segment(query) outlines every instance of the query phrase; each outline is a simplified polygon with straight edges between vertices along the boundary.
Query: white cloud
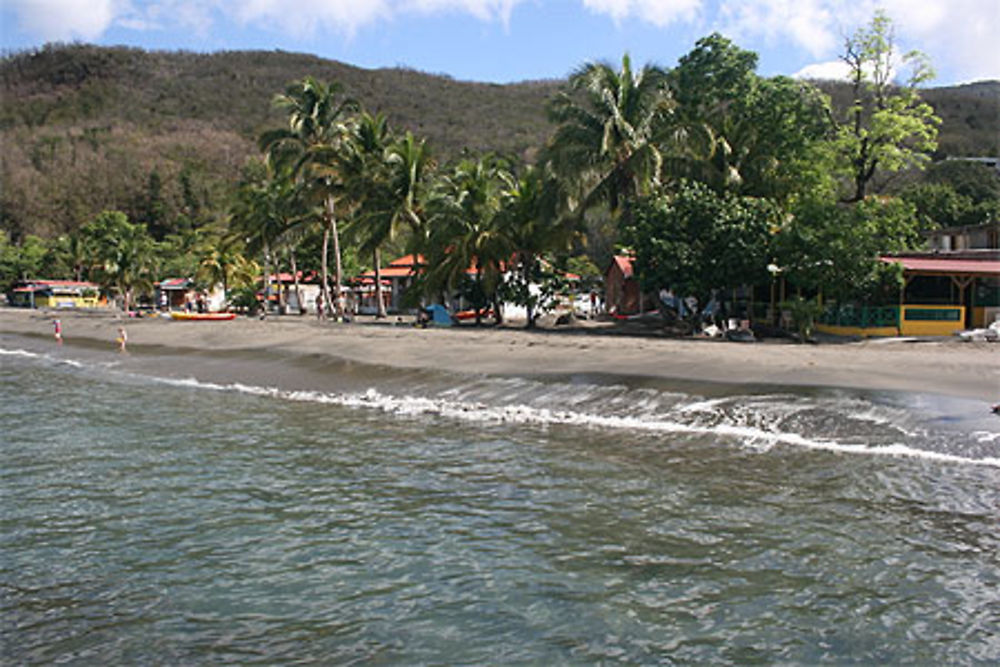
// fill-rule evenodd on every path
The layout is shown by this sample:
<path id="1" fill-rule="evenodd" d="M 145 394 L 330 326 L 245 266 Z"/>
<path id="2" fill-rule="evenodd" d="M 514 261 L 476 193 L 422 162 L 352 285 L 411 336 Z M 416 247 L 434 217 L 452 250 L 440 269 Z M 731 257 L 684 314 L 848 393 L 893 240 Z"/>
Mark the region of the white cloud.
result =
<path id="1" fill-rule="evenodd" d="M 948 68 L 960 72 L 966 81 L 989 78 L 1000 79 L 1000 7 L 995 0 L 950 0 L 946 3 L 929 0 L 884 0 L 884 7 L 897 26 L 897 35 L 901 48 L 907 49 L 915 47 L 931 55 L 934 63 L 939 69 Z"/>
<path id="2" fill-rule="evenodd" d="M 615 22 L 620 22 L 627 18 L 634 17 L 660 27 L 664 27 L 675 22 L 690 22 L 696 19 L 703 4 L 702 0 L 582 0 L 583 5 L 592 12 L 610 15 Z"/>
<path id="3" fill-rule="evenodd" d="M 124 8 L 119 0 L 90 0 L 83 2 L 76 0 L 5 0 L 8 9 L 16 15 L 19 27 L 22 31 L 37 36 L 44 41 L 94 40 L 100 37 L 112 24 L 116 15 Z"/>
<path id="4" fill-rule="evenodd" d="M 835 4 L 822 0 L 724 0 L 720 3 L 719 12 L 720 28 L 739 42 L 761 36 L 770 43 L 789 42 L 815 57 L 826 55 L 839 43 L 830 5 Z"/>
<path id="5" fill-rule="evenodd" d="M 275 27 L 296 37 L 309 37 L 326 30 L 336 33 L 352 34 L 359 28 L 390 17 L 393 8 L 388 0 L 296 0 L 293 4 L 286 0 L 250 0 L 244 2 L 232 1 L 226 2 L 223 11 L 235 16 L 240 23 Z"/>
<path id="6" fill-rule="evenodd" d="M 801 69 L 792 75 L 795 78 L 817 80 L 844 80 L 848 78 L 849 74 L 849 68 L 845 62 L 841 61 L 829 61 L 809 65 Z"/>

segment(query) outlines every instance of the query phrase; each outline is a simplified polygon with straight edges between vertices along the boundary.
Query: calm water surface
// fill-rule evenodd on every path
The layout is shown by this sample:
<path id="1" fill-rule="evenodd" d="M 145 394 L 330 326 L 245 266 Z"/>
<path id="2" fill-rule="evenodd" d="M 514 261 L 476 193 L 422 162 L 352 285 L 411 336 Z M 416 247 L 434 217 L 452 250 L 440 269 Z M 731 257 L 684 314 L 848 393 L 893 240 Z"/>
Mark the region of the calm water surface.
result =
<path id="1" fill-rule="evenodd" d="M 986 664 L 1000 661 L 1000 430 L 978 403 L 919 396 L 655 386 L 577 378 L 547 379 L 454 377 L 348 366 L 317 368 L 316 359 L 275 361 L 273 366 L 145 352 L 126 357 L 71 347 L 57 350 L 10 337 L 0 340 L 0 607 L 5 663 L 527 663 L 542 664 L 723 662 Z M 242 377 L 223 377 L 236 366 Z"/>

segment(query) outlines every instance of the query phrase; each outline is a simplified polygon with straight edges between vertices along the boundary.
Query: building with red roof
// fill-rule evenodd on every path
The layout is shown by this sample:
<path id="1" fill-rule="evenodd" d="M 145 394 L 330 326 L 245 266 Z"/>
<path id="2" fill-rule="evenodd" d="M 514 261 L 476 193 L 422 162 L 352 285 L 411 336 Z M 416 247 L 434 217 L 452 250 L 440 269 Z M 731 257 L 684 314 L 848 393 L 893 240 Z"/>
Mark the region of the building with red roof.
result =
<path id="1" fill-rule="evenodd" d="M 81 281 L 37 279 L 21 281 L 15 284 L 7 296 L 9 305 L 17 307 L 40 308 L 89 308 L 107 306 L 107 301 L 101 298 L 99 285 L 91 282 Z"/>

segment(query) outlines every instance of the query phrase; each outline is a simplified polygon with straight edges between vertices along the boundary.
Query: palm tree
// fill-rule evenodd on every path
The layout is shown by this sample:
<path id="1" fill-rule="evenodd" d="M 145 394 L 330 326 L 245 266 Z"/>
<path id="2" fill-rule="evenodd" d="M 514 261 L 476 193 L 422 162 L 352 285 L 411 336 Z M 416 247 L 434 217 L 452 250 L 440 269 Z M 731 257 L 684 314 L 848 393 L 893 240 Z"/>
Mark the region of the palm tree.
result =
<path id="1" fill-rule="evenodd" d="M 694 152 L 702 155 L 711 151 L 711 141 L 705 126 L 681 121 L 675 115 L 666 71 L 648 64 L 637 72 L 633 71 L 630 58 L 626 53 L 618 71 L 606 63 L 588 63 L 570 76 L 570 90 L 557 96 L 550 104 L 550 118 L 559 125 L 544 154 L 558 176 L 575 185 L 578 195 L 576 215 L 581 216 L 595 206 L 605 204 L 614 216 L 624 215 L 627 222 L 634 201 L 660 184 L 665 157 Z"/>
<path id="2" fill-rule="evenodd" d="M 383 116 L 364 113 L 360 116 L 349 141 L 342 153 L 345 190 L 356 206 L 353 218 L 353 230 L 361 240 L 361 251 L 373 253 L 376 298 L 379 318 L 386 315 L 381 282 L 381 249 L 384 244 L 394 242 L 403 229 L 408 229 L 414 237 L 419 237 L 423 230 L 421 202 L 427 177 L 432 165 L 429 152 L 423 140 L 417 140 L 409 131 L 401 139 L 395 140 Z"/>
<path id="3" fill-rule="evenodd" d="M 263 256 L 265 304 L 269 303 L 271 286 L 272 262 L 275 256 L 274 250 L 279 239 L 290 225 L 289 215 L 292 211 L 290 204 L 294 196 L 294 185 L 290 180 L 262 177 L 258 176 L 242 182 L 238 191 L 230 225 L 231 232 L 244 243 L 248 253 Z"/>
<path id="4" fill-rule="evenodd" d="M 535 298 L 531 295 L 529 286 L 540 278 L 541 261 L 543 253 L 565 249 L 577 232 L 571 219 L 563 215 L 561 211 L 565 198 L 560 181 L 544 165 L 539 167 L 529 167 L 504 194 L 504 200 L 499 222 L 505 238 L 509 243 L 513 252 L 512 263 L 518 274 L 514 280 L 514 286 L 520 293 L 520 300 L 526 308 L 527 316 L 526 329 L 535 326 Z"/>
<path id="5" fill-rule="evenodd" d="M 252 283 L 256 275 L 257 267 L 240 252 L 238 240 L 234 238 L 221 238 L 215 237 L 200 247 L 198 266 L 195 276 L 197 280 L 202 281 L 212 286 L 222 284 L 224 299 L 228 300 L 229 291 L 234 285 Z"/>
<path id="6" fill-rule="evenodd" d="M 503 265 L 510 257 L 511 244 L 504 234 L 499 215 L 504 190 L 512 185 L 512 177 L 501 160 L 490 154 L 477 160 L 468 158 L 461 160 L 449 175 L 442 178 L 433 197 L 432 229 L 428 241 L 428 284 L 433 289 L 455 289 L 467 275 L 470 268 L 474 269 L 474 281 L 477 293 L 483 297 L 491 298 L 494 304 L 494 312 L 498 322 L 501 316 L 496 292 L 499 285 Z M 476 324 L 481 324 L 483 303 L 475 302 Z"/>
<path id="7" fill-rule="evenodd" d="M 288 113 L 288 127 L 263 133 L 259 139 L 259 145 L 267 154 L 276 171 L 285 169 L 305 184 L 313 195 L 323 202 L 324 231 L 321 262 L 322 280 L 321 290 L 328 312 L 334 312 L 328 286 L 328 246 L 332 239 L 335 262 L 335 284 L 339 296 L 343 279 L 338 227 L 335 212 L 335 204 L 340 185 L 335 157 L 346 133 L 345 117 L 357 108 L 356 102 L 341 95 L 342 87 L 336 83 L 324 84 L 309 76 L 290 85 L 284 94 L 275 97 L 274 105 Z"/>
<path id="8" fill-rule="evenodd" d="M 559 125 L 548 147 L 547 155 L 556 173 L 579 186 L 581 194 L 580 213 L 603 202 L 615 214 L 627 209 L 635 199 L 659 181 L 662 157 L 656 142 L 656 135 L 661 119 L 669 113 L 671 102 L 665 71 L 649 65 L 634 73 L 627 53 L 618 72 L 608 63 L 589 63 L 572 74 L 569 81 L 571 90 L 556 97 L 550 105 L 550 117 Z"/>
<path id="9" fill-rule="evenodd" d="M 385 318 L 386 312 L 382 293 L 380 248 L 387 236 L 383 222 L 388 197 L 387 192 L 388 171 L 387 160 L 388 151 L 393 138 L 385 116 L 380 113 L 374 115 L 363 111 L 351 125 L 348 136 L 337 156 L 345 194 L 353 209 L 349 231 L 360 240 L 360 251 L 365 254 L 370 253 L 373 259 L 375 278 L 375 291 L 378 318 Z"/>

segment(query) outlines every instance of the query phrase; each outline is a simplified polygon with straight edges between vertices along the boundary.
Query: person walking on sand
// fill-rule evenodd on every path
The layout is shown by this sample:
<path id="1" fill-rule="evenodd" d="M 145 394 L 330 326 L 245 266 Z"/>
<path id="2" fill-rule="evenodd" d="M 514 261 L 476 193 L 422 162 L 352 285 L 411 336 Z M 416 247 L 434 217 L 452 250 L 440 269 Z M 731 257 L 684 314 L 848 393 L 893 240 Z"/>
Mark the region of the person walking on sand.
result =
<path id="1" fill-rule="evenodd" d="M 62 336 L 62 327 L 61 322 L 58 318 L 53 320 L 54 330 L 54 336 L 55 340 L 58 344 L 62 344 L 63 341 Z"/>
<path id="2" fill-rule="evenodd" d="M 119 352 L 126 352 L 127 335 L 126 331 L 124 327 L 118 327 L 118 336 L 116 340 L 119 346 Z"/>

